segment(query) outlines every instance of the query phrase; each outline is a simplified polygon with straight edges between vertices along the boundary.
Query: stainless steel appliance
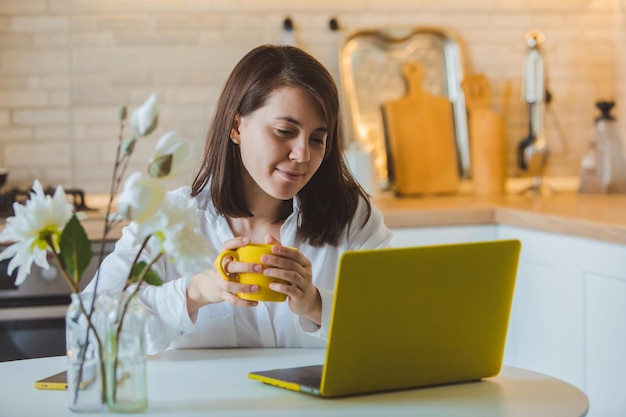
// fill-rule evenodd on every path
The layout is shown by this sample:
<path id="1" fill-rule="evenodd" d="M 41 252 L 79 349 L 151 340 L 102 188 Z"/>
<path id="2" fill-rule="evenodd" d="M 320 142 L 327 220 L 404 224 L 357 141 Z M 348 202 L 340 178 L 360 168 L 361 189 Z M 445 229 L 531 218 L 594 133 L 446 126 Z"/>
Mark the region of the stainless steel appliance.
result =
<path id="1" fill-rule="evenodd" d="M 0 261 L 0 361 L 52 356 L 65 354 L 65 314 L 70 301 L 70 290 L 54 263 L 50 258 L 51 269 L 44 270 L 34 265 L 24 283 L 15 287 L 16 270 L 10 276 L 7 271 L 9 260 Z M 14 201 L 23 202 L 29 197 L 29 191 L 14 189 L 0 194 L 0 213 L 5 217 L 13 214 L 11 206 Z M 82 289 L 86 286 L 95 273 L 100 251 L 100 242 L 92 242 L 94 258 L 83 276 Z M 83 192 L 79 190 L 67 190 L 68 197 L 78 211 L 87 209 Z M 112 252 L 113 242 L 106 242 L 104 254 Z M 1 244 L 0 252 L 8 245 Z M 51 188 L 45 192 L 54 192 Z"/>
<path id="2" fill-rule="evenodd" d="M 545 61 L 543 55 L 543 46 L 545 38 L 542 32 L 532 31 L 526 34 L 527 49 L 524 64 L 524 74 L 522 92 L 522 101 L 527 104 L 529 111 L 529 135 L 518 144 L 518 165 L 521 170 L 529 174 L 533 179 L 532 185 L 524 192 L 534 194 L 551 194 L 550 190 L 542 181 L 542 175 L 548 161 L 549 152 L 546 142 L 544 121 L 547 95 Z"/>

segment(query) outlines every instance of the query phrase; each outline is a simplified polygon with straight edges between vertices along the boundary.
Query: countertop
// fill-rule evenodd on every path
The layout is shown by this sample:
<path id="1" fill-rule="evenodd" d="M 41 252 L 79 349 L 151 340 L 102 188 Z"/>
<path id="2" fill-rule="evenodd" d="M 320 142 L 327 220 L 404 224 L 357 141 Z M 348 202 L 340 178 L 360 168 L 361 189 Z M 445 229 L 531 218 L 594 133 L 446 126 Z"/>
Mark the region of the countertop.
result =
<path id="1" fill-rule="evenodd" d="M 383 213 L 387 226 L 391 228 L 499 224 L 516 226 L 622 244 L 626 244 L 626 195 L 578 194 L 578 179 L 569 178 L 556 178 L 546 182 L 553 191 L 550 195 L 542 195 L 523 193 L 528 183 L 527 179 L 512 179 L 507 184 L 507 193 L 503 195 L 484 197 L 476 196 L 471 187 L 462 188 L 457 194 L 445 196 L 397 197 L 390 193 L 379 195 L 374 200 L 375 204 Z"/>
<path id="2" fill-rule="evenodd" d="M 520 193 L 528 183 L 527 179 L 508 180 L 506 195 L 483 197 L 476 196 L 471 187 L 466 184 L 455 195 L 414 197 L 397 197 L 389 192 L 380 194 L 374 197 L 374 203 L 382 212 L 389 228 L 453 226 L 463 225 L 502 224 L 522 227 L 621 244 L 626 244 L 626 195 L 612 195 L 578 194 L 577 189 L 577 180 L 573 178 L 556 178 L 546 182 L 555 191 L 550 195 L 530 195 Z M 105 195 L 91 194 L 86 196 L 86 203 L 97 210 L 86 213 L 88 218 L 82 222 L 89 237 L 95 240 L 102 237 L 102 221 L 107 200 Z M 118 225 L 108 236 L 108 240 L 118 240 L 123 225 Z"/>
<path id="3" fill-rule="evenodd" d="M 537 196 L 506 195 L 495 197 L 479 197 L 471 195 L 462 195 L 414 198 L 403 198 L 385 197 L 375 199 L 375 204 L 383 213 L 387 226 L 391 228 L 491 224 L 504 224 L 622 244 L 626 244 L 626 195 L 581 195 L 574 192 L 564 192 L 547 197 Z"/>

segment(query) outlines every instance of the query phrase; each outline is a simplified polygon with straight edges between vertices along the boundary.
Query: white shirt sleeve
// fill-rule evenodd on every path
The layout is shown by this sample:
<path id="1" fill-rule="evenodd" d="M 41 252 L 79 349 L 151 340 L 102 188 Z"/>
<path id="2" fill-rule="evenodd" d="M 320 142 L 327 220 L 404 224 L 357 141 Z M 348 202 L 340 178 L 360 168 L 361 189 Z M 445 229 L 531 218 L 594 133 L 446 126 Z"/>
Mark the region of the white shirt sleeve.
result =
<path id="1" fill-rule="evenodd" d="M 302 331 L 321 340 L 328 340 L 329 324 L 332 308 L 334 293 L 328 289 L 318 288 L 319 293 L 322 301 L 322 313 L 321 326 L 307 319 L 300 317 L 299 322 Z"/>
<path id="2" fill-rule="evenodd" d="M 154 353 L 167 348 L 171 343 L 180 337 L 192 332 L 194 328 L 194 324 L 187 311 L 186 297 L 187 281 L 184 277 L 166 283 L 159 287 L 153 286 L 148 286 L 143 289 L 141 296 L 144 307 L 149 312 L 146 316 L 147 348 L 149 354 Z"/>

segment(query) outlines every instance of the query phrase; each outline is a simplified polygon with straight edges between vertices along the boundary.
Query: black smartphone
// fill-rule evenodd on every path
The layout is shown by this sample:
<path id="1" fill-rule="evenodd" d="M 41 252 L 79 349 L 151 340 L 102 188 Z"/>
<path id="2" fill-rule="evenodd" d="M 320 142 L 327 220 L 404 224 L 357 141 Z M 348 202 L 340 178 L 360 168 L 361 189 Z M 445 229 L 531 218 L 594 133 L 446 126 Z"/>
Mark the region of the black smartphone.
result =
<path id="1" fill-rule="evenodd" d="M 39 389 L 52 390 L 67 390 L 67 375 L 66 371 L 63 371 L 45 378 L 39 380 L 34 383 L 35 388 Z"/>

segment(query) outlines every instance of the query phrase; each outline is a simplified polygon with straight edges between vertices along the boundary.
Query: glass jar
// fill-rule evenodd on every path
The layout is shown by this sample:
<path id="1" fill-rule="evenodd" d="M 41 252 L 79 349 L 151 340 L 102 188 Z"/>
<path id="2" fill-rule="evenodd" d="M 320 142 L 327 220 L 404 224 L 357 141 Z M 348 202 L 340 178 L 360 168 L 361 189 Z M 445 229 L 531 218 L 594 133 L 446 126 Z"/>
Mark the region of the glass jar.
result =
<path id="1" fill-rule="evenodd" d="M 103 330 L 103 357 L 105 369 L 107 388 L 107 406 L 110 411 L 120 413 L 132 413 L 144 411 L 148 407 L 147 392 L 145 321 L 144 311 L 136 296 L 132 296 L 128 293 L 103 294 L 98 298 L 97 313 L 102 316 Z"/>
<path id="2" fill-rule="evenodd" d="M 69 410 L 76 412 L 96 412 L 103 411 L 106 398 L 102 381 L 104 368 L 100 358 L 100 348 L 96 333 L 93 331 L 96 327 L 88 325 L 90 320 L 95 324 L 95 314 L 90 319 L 88 315 L 92 307 L 93 294 L 72 294 L 72 300 L 66 315 L 66 342 L 68 363 L 67 368 L 67 385 Z"/>

